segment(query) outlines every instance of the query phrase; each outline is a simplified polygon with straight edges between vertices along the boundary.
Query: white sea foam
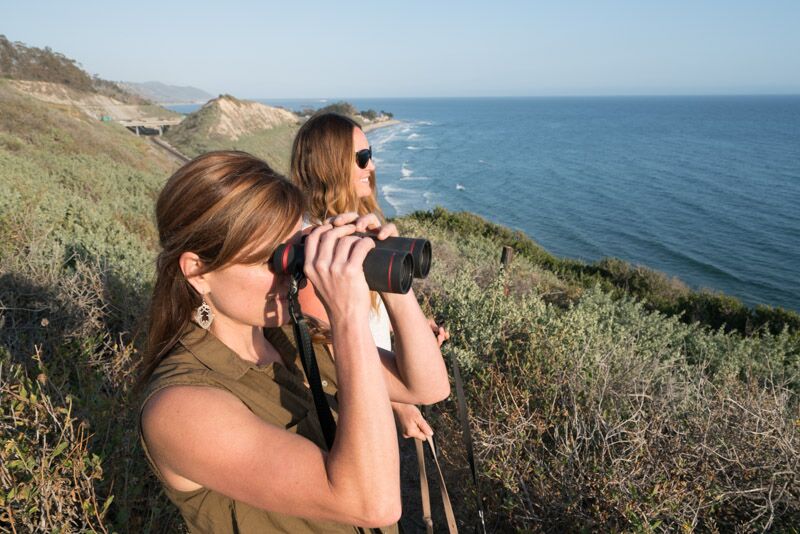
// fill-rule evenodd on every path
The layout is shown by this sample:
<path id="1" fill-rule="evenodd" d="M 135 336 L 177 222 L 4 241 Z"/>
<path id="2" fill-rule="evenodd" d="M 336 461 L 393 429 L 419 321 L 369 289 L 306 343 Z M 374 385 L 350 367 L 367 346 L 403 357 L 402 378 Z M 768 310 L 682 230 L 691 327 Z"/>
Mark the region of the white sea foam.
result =
<path id="1" fill-rule="evenodd" d="M 414 171 L 407 167 L 406 163 L 404 162 L 401 169 L 401 173 L 403 177 L 404 178 L 408 178 L 412 176 Z"/>
<path id="2" fill-rule="evenodd" d="M 436 123 L 429 121 L 419 121 L 416 123 L 420 125 L 431 126 L 435 124 Z"/>
<path id="3" fill-rule="evenodd" d="M 422 209 L 429 201 L 425 190 L 421 189 L 399 186 L 397 183 L 380 186 L 380 194 L 383 200 L 393 208 L 397 215 L 404 215 L 416 209 Z"/>
<path id="4" fill-rule="evenodd" d="M 420 137 L 420 135 L 416 133 L 411 133 L 407 138 L 408 140 L 412 140 Z"/>
<path id="5" fill-rule="evenodd" d="M 459 190 L 465 190 L 465 188 L 462 184 L 458 183 L 456 185 L 456 189 Z"/>
<path id="6" fill-rule="evenodd" d="M 393 129 L 385 129 L 388 131 L 384 131 L 377 135 L 370 136 L 373 138 L 372 143 L 373 148 L 379 150 L 383 148 L 384 146 L 395 138 L 397 134 L 397 131 Z"/>

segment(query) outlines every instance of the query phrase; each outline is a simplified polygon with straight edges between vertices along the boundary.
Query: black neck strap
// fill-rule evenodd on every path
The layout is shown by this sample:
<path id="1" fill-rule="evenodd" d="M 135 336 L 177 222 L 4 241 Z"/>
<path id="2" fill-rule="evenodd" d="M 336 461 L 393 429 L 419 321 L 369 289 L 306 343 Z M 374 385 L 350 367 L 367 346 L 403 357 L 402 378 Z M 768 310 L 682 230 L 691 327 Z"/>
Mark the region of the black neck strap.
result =
<path id="1" fill-rule="evenodd" d="M 288 296 L 290 316 L 293 324 L 293 329 L 300 355 L 303 368 L 311 390 L 317 414 L 327 447 L 330 452 L 334 442 L 336 431 L 336 424 L 322 388 L 319 371 L 307 323 L 302 313 L 297 297 L 299 290 L 297 280 L 292 280 Z"/>

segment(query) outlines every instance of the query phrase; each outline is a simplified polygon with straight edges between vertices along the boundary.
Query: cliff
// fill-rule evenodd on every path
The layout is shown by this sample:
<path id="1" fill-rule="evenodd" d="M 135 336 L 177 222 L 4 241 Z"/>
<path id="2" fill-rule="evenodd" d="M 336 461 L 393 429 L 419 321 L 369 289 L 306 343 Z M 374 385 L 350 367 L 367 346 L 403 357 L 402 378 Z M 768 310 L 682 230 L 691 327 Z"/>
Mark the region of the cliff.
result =
<path id="1" fill-rule="evenodd" d="M 269 106 L 256 102 L 238 99 L 229 95 L 222 95 L 217 98 L 209 101 L 197 111 L 188 115 L 181 124 L 171 129 L 165 137 L 171 144 L 190 157 L 212 150 L 233 149 L 245 150 L 259 156 L 281 173 L 288 173 L 291 144 L 300 123 L 300 118 L 295 114 L 284 109 Z"/>

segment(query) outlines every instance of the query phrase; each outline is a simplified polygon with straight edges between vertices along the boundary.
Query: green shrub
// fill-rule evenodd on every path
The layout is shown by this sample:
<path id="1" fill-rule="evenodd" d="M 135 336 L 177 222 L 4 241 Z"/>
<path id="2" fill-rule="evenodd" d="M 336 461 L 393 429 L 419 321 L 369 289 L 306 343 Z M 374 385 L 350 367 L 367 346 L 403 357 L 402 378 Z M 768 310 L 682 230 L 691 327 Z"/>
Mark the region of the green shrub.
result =
<path id="1" fill-rule="evenodd" d="M 800 451 L 797 438 L 797 397 L 800 345 L 788 335 L 745 338 L 720 331 L 714 332 L 648 311 L 641 303 L 615 298 L 597 289 L 591 290 L 566 311 L 535 296 L 507 295 L 505 274 L 480 287 L 469 273 L 455 275 L 441 279 L 441 294 L 431 296 L 431 304 L 444 316 L 452 334 L 447 356 L 457 358 L 464 371 L 483 494 L 491 523 L 498 531 L 656 531 L 789 528 L 800 519 Z M 448 473 L 462 521 L 474 524 L 475 517 L 454 405 L 442 405 L 435 429 L 451 467 Z"/>
<path id="2" fill-rule="evenodd" d="M 128 397 L 139 355 L 134 345 L 152 277 L 155 237 L 152 221 L 153 199 L 174 165 L 121 127 L 87 120 L 27 98 L 0 82 L 0 339 L 0 466 L 2 523 L 18 531 L 169 532 L 182 528 L 174 507 L 168 504 L 143 458 L 137 439 L 135 402 Z"/>

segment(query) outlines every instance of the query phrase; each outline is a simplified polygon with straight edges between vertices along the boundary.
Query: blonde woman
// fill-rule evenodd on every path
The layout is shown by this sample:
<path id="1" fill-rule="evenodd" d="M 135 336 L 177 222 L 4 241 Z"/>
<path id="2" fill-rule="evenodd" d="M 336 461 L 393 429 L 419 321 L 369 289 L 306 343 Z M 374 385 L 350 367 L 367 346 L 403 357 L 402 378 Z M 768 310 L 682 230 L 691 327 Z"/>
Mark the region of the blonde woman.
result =
<path id="1" fill-rule="evenodd" d="M 291 158 L 291 177 L 293 182 L 300 187 L 306 198 L 306 218 L 308 224 L 317 224 L 342 213 L 355 212 L 363 216 L 373 214 L 382 222 L 382 213 L 376 199 L 376 187 L 375 168 L 371 147 L 360 125 L 348 117 L 334 113 L 325 113 L 311 117 L 300 129 L 293 143 Z M 404 437 L 424 439 L 434 433 L 416 406 L 393 402 L 392 407 Z M 382 298 L 374 292 L 371 297 L 369 324 L 376 345 L 380 350 L 391 351 L 391 323 Z M 329 322 L 324 307 L 315 296 L 313 287 L 309 286 L 300 291 L 300 303 L 305 313 L 325 323 Z M 445 329 L 429 321 L 428 331 L 433 330 L 439 346 L 450 336 Z M 395 236 L 397 231 L 392 223 L 383 227 L 390 228 Z"/>
<path id="2" fill-rule="evenodd" d="M 167 182 L 157 199 L 156 214 L 160 245 L 151 306 L 148 344 L 141 380 L 145 391 L 139 420 L 143 450 L 170 500 L 178 507 L 191 533 L 331 532 L 363 532 L 363 528 L 391 525 L 384 530 L 394 532 L 401 508 L 398 447 L 390 402 L 434 403 L 449 395 L 449 384 L 444 364 L 433 337 L 422 339 L 415 335 L 427 322 L 413 295 L 387 295 L 385 302 L 400 341 L 396 354 L 380 358 L 368 327 L 370 295 L 361 266 L 374 241 L 352 235 L 377 226 L 377 218 L 349 213 L 314 228 L 306 237 L 304 270 L 328 314 L 332 344 L 336 357 L 327 390 L 337 397 L 338 430 L 331 450 L 327 449 L 291 334 L 287 334 L 289 277 L 272 273 L 269 262 L 277 245 L 299 241 L 304 205 L 301 191 L 262 161 L 242 152 L 211 152 L 182 166 Z M 380 238 L 396 230 L 377 228 Z"/>

